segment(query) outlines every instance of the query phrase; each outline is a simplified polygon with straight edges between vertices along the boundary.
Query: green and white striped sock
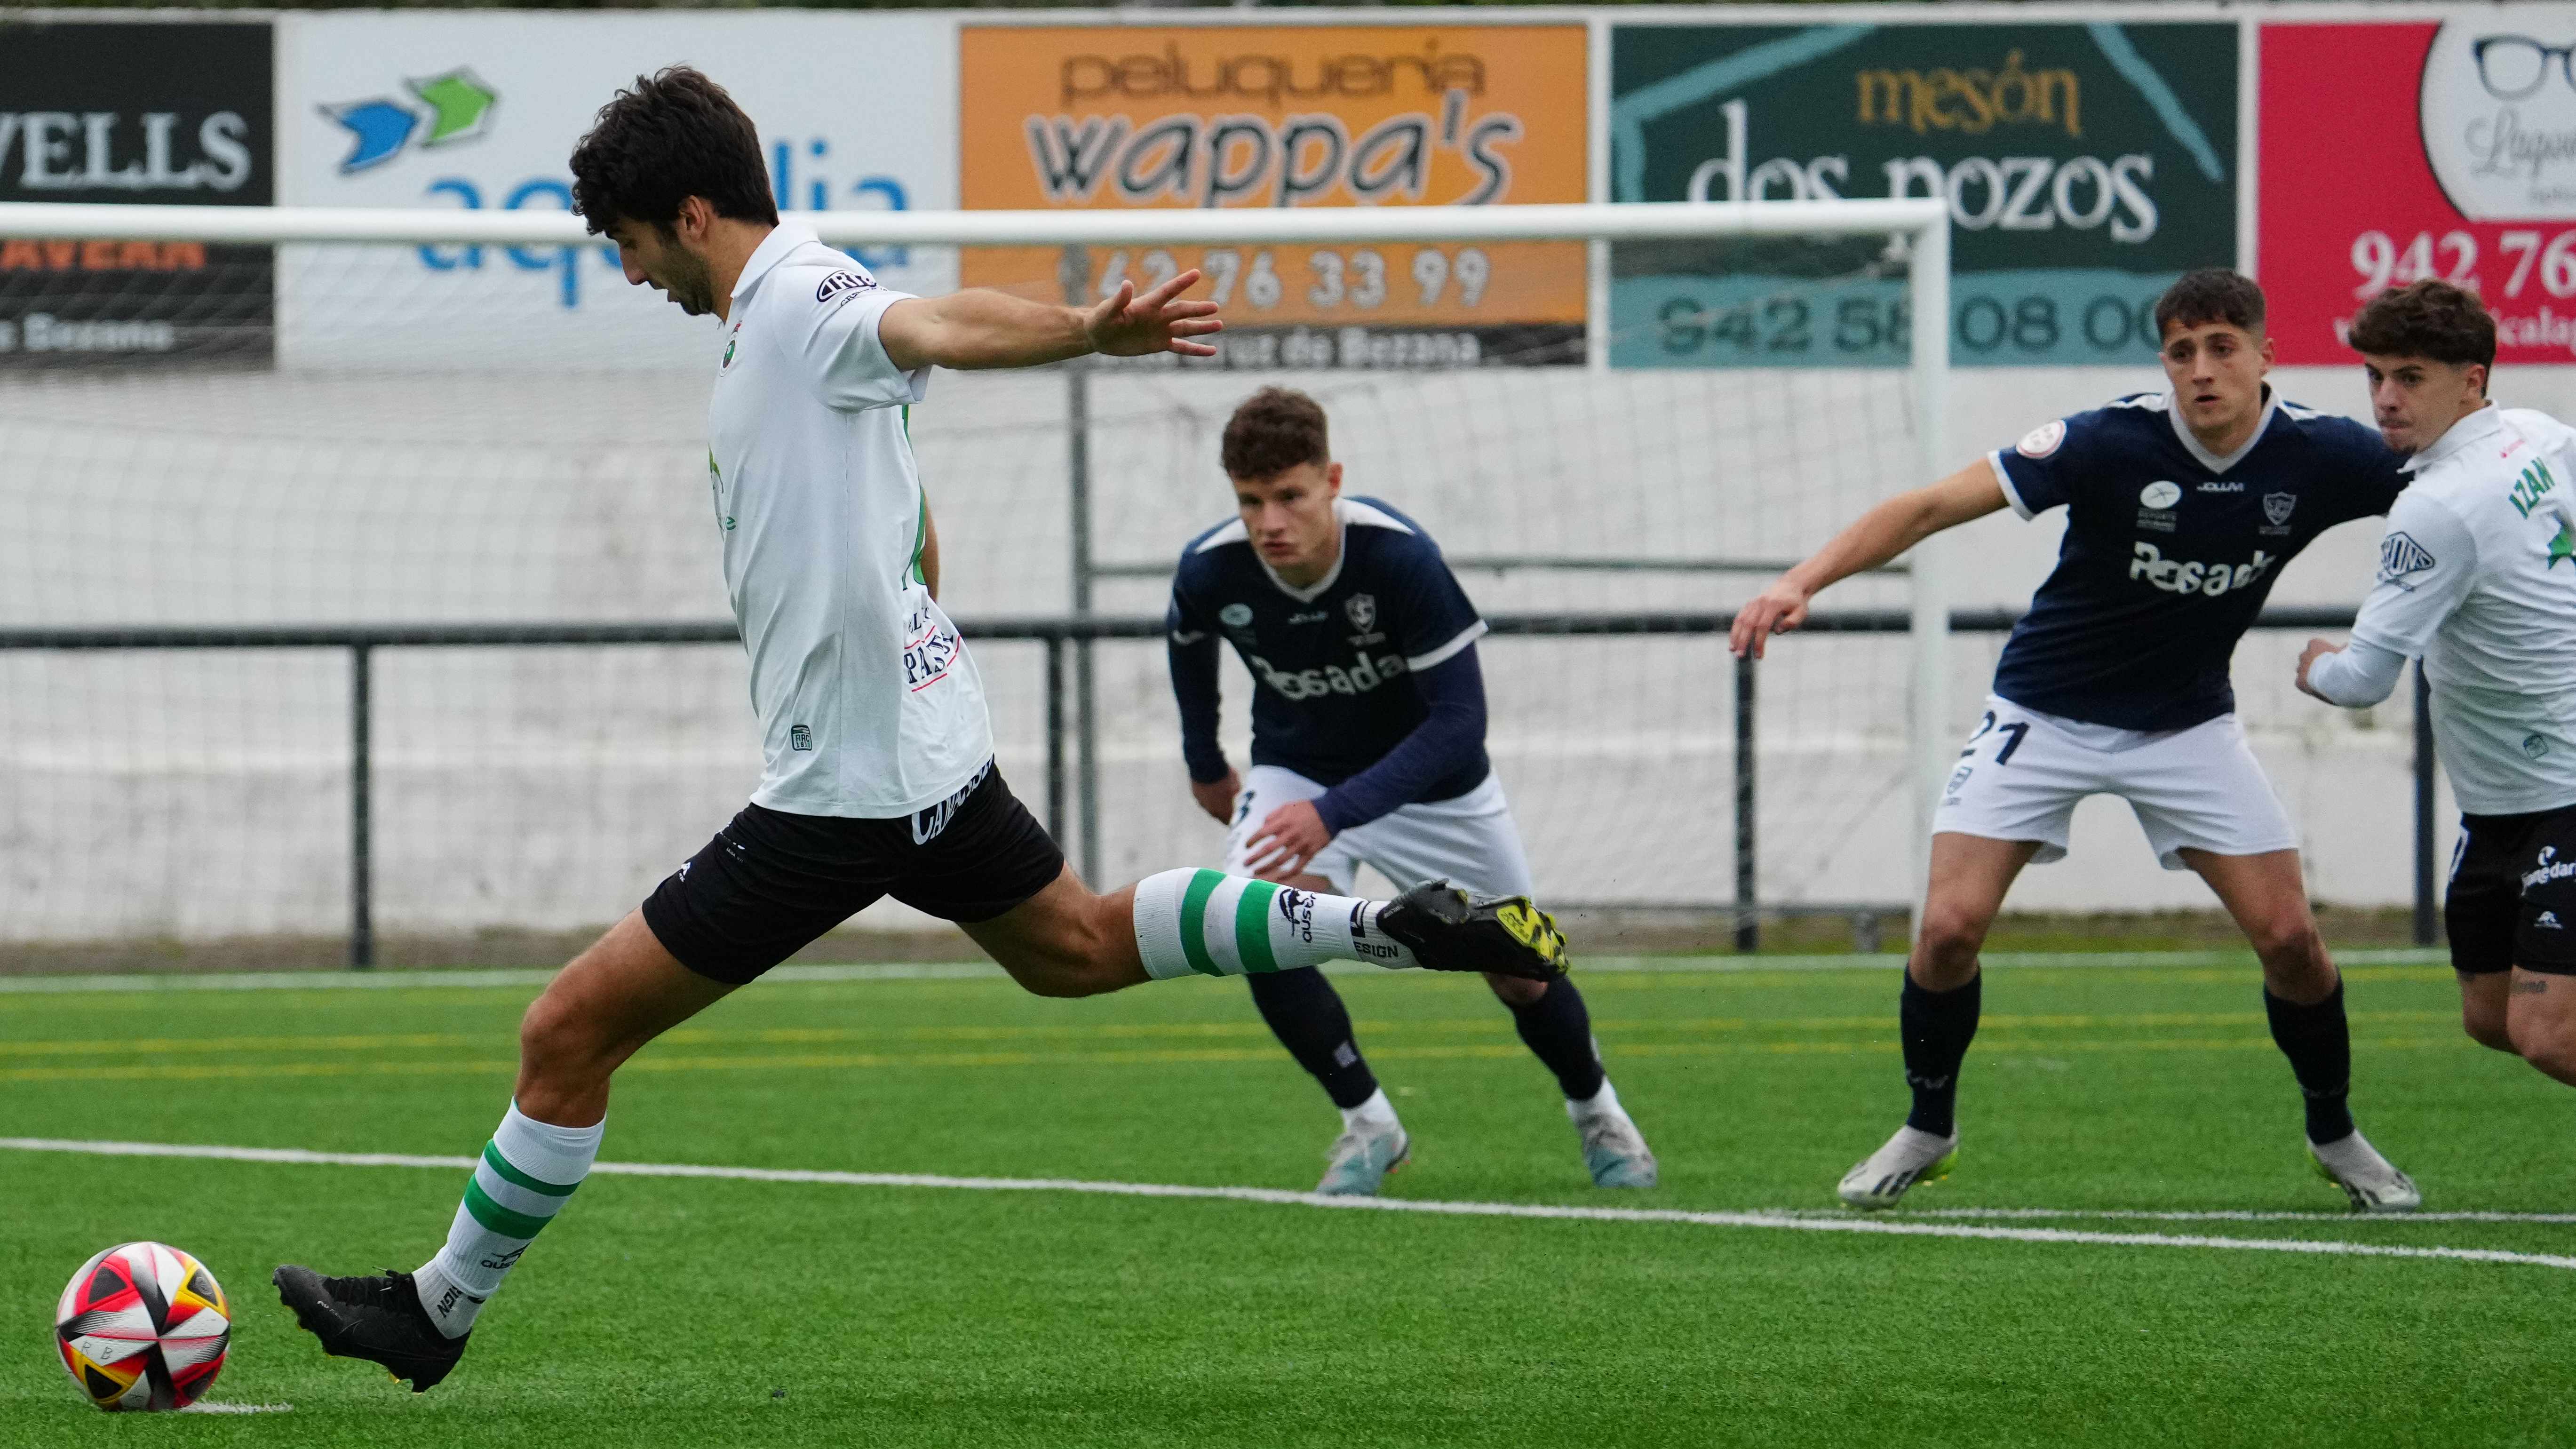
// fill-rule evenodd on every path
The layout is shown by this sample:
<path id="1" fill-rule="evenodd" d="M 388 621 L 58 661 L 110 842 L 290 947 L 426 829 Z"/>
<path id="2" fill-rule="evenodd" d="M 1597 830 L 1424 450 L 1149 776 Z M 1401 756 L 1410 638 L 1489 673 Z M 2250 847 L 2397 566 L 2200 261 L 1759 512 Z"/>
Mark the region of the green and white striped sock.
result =
<path id="1" fill-rule="evenodd" d="M 1177 869 L 1149 877 L 1136 886 L 1133 922 L 1146 973 L 1157 980 L 1196 975 L 1245 975 L 1308 967 L 1334 960 L 1355 960 L 1393 969 L 1419 966 L 1409 950 L 1385 935 L 1376 922 L 1386 903 L 1310 892 L 1204 869 Z"/>
<path id="2" fill-rule="evenodd" d="M 557 1213 L 590 1170 L 603 1135 L 604 1123 L 578 1128 L 545 1124 L 522 1114 L 514 1101 L 470 1178 L 443 1249 L 413 1275 L 423 1307 L 448 1337 L 461 1337 L 471 1329 L 480 1310 L 536 1236 Z"/>

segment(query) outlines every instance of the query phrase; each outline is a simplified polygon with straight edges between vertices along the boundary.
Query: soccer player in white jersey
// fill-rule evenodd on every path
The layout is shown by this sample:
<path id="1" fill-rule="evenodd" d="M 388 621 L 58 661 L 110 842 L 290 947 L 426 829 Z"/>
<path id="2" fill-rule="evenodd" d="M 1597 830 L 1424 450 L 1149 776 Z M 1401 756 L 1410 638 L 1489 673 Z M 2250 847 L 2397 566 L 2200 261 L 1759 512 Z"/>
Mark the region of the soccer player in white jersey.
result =
<path id="1" fill-rule="evenodd" d="M 1955 1161 L 1957 1079 L 1981 1012 L 1980 946 L 2012 883 L 2026 866 L 2063 857 L 2076 804 L 2095 792 L 2127 799 L 2165 868 L 2198 872 L 2248 936 L 2261 962 L 2267 1020 L 2302 1092 L 2309 1155 L 2360 1211 L 2412 1211 L 2421 1195 L 2355 1128 L 2348 1106 L 2350 1045 L 2341 981 L 2319 935 L 2304 887 L 2297 836 L 2235 719 L 2228 661 L 2283 565 L 2327 526 L 2386 511 L 2402 485 L 2396 459 L 2369 428 L 2279 401 L 2264 380 L 2272 358 L 2261 289 L 2232 270 L 2187 273 L 2160 299 L 2155 312 L 2168 388 L 2048 423 L 1942 481 L 1881 503 L 1742 608 L 1733 622 L 1734 651 L 1759 657 L 1768 635 L 1799 626 L 1814 594 L 1842 577 L 1883 564 L 1933 533 L 2009 507 L 2024 518 L 2062 504 L 2069 510 L 2058 562 L 2005 646 L 1981 723 L 1962 751 L 1936 810 L 1927 890 L 1898 1003 L 1911 1110 L 1904 1126 L 1841 1179 L 1837 1196 L 1860 1209 L 1891 1207 L 1914 1183 L 1941 1178 Z"/>
<path id="2" fill-rule="evenodd" d="M 1362 862 L 1405 885 L 1445 878 L 1484 894 L 1529 895 L 1531 874 L 1509 803 L 1485 751 L 1486 701 L 1477 643 L 1487 628 L 1426 529 L 1380 499 L 1344 496 L 1323 407 L 1304 393 L 1273 387 L 1255 393 L 1228 419 L 1219 450 L 1238 513 L 1184 546 L 1169 607 L 1169 662 L 1194 798 L 1229 828 L 1224 867 L 1301 889 L 1348 894 Z M 1317 1192 L 1370 1195 L 1407 1156 L 1411 1140 L 1361 1052 L 1345 1004 L 1317 969 L 1248 974 L 1246 984 L 1272 1032 L 1327 1093 L 1344 1118 Z M 1557 1079 L 1593 1182 L 1604 1187 L 1652 1187 L 1657 1163 L 1604 1073 L 1584 998 L 1570 979 L 1543 983 L 1496 975 L 1488 980 L 1526 1044 Z M 1238 776 L 1219 743 L 1218 639 L 1231 645 L 1254 675 L 1250 770 Z"/>
<path id="3" fill-rule="evenodd" d="M 329 1278 L 292 1264 L 274 1274 L 282 1299 L 331 1354 L 372 1360 L 423 1392 L 454 1368 L 479 1309 L 590 1170 L 601 1140 L 612 1072 L 631 1054 L 886 894 L 956 922 L 1030 992 L 1083 997 L 1155 979 L 1281 970 L 1330 959 L 1559 978 L 1562 937 L 1526 900 L 1479 901 L 1441 882 L 1386 904 L 1324 895 L 1204 870 L 1171 870 L 1104 897 L 1085 887 L 998 775 L 976 665 L 936 600 L 937 550 L 901 409 L 924 399 L 931 369 L 1030 366 L 1088 354 L 1209 353 L 1215 306 L 1178 300 L 1198 276 L 1187 272 L 1139 298 L 1130 285 L 1088 310 L 1044 305 L 985 290 L 923 300 L 889 292 L 851 259 L 777 217 L 753 122 L 699 72 L 674 68 L 616 95 L 571 156 L 576 209 L 617 244 L 627 278 L 724 325 L 710 409 L 712 519 L 749 660 L 767 767 L 754 799 L 711 843 L 558 975 L 524 1016 L 515 1097 L 456 1208 L 445 1245 L 415 1273 Z"/>
<path id="4" fill-rule="evenodd" d="M 2496 347 L 2495 324 L 2474 293 L 2434 279 L 2380 293 L 2353 318 L 2347 341 L 2364 357 L 2374 414 L 2384 439 L 2407 458 L 2414 481 L 2390 512 L 2376 583 L 2359 610 L 2348 647 L 2312 640 L 2299 662 L 2298 686 L 2331 704 L 2360 708 L 2388 698 L 2408 657 L 2418 657 L 2430 687 L 2436 748 L 2464 816 L 2445 902 L 2446 929 L 2468 1036 L 2576 1086 L 2576 506 L 2576 431 L 2537 410 L 2499 408 L 2487 396 Z"/>

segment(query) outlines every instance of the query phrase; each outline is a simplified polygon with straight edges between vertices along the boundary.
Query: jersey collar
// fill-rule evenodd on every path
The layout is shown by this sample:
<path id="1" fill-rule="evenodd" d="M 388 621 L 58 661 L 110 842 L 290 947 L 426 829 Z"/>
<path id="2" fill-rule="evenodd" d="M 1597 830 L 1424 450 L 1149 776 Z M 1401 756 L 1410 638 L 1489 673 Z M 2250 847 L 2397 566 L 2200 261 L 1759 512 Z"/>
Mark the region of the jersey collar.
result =
<path id="1" fill-rule="evenodd" d="M 2278 395 L 2265 383 L 2263 408 L 2255 428 L 2244 445 L 2231 454 L 2222 456 L 2213 453 L 2201 444 L 2181 416 L 2170 392 L 2164 395 L 2165 410 L 2177 439 L 2193 458 L 2214 475 L 2223 475 L 2241 462 L 2263 439 L 2271 426 L 2279 404 Z"/>
<path id="2" fill-rule="evenodd" d="M 2490 400 L 2483 406 L 2457 420 L 2432 446 L 2409 457 L 2401 466 L 2402 471 L 2418 474 L 2465 450 L 2471 445 L 2495 435 L 2502 427 L 2501 409 Z"/>
<path id="3" fill-rule="evenodd" d="M 731 297 L 737 301 L 744 299 L 763 277 L 798 247 L 818 239 L 811 228 L 801 223 L 782 220 L 763 240 L 747 260 L 733 287 Z"/>
<path id="4" fill-rule="evenodd" d="M 1312 585 L 1302 588 L 1288 584 L 1260 555 L 1257 548 L 1253 550 L 1253 556 L 1275 587 L 1299 603 L 1311 603 L 1326 593 L 1336 584 L 1349 556 L 1349 500 L 1337 497 L 1334 506 L 1340 533 L 1335 561 L 1325 576 Z"/>

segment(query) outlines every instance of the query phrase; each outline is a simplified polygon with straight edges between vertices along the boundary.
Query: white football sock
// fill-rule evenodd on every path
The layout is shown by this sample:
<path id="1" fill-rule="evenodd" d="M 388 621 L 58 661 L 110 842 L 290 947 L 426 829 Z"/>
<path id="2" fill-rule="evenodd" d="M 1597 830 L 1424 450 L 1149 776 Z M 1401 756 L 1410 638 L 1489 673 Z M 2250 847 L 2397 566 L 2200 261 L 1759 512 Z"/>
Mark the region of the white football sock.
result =
<path id="1" fill-rule="evenodd" d="M 1605 1076 L 1599 1091 L 1590 1099 L 1581 1100 L 1567 1099 L 1567 1109 L 1570 1117 L 1580 1124 L 1604 1116 L 1625 1115 L 1614 1087 Z"/>
<path id="2" fill-rule="evenodd" d="M 1160 981 L 1190 975 L 1242 975 L 1308 967 L 1334 960 L 1356 960 L 1392 969 L 1419 966 L 1409 950 L 1384 934 L 1376 922 L 1388 903 L 1310 892 L 1208 870 L 1183 868 L 1151 875 L 1135 887 L 1134 924 L 1139 951 L 1148 975 Z"/>
<path id="3" fill-rule="evenodd" d="M 578 1128 L 549 1125 L 523 1115 L 514 1102 L 483 1153 L 454 1218 L 445 1246 L 413 1275 L 420 1302 L 443 1333 L 452 1338 L 469 1333 L 480 1310 L 542 1228 L 553 1218 L 591 1169 L 603 1135 L 604 1123 Z"/>
<path id="4" fill-rule="evenodd" d="M 1368 1130 L 1380 1132 L 1400 1126 L 1399 1121 L 1382 1087 L 1357 1107 L 1340 1110 L 1346 1131 Z"/>

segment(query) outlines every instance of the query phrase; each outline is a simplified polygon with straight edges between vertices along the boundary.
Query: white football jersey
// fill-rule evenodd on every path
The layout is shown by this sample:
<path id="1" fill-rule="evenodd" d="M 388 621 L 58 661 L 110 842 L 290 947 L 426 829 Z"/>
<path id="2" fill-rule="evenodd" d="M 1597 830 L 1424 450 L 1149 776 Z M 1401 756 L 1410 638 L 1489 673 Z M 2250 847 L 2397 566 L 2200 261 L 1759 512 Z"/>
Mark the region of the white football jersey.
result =
<path id="1" fill-rule="evenodd" d="M 2576 519 L 2568 491 L 2576 485 L 2576 431 L 2538 411 L 2488 406 L 2460 420 L 2408 464 L 2415 479 L 2391 510 L 2376 583 L 2357 616 L 2355 639 L 2422 660 L 2431 691 L 2437 751 L 2461 808 L 2471 814 L 2517 814 L 2576 804 Z"/>
<path id="2" fill-rule="evenodd" d="M 927 505 L 909 443 L 905 408 L 924 397 L 929 373 L 895 368 L 877 333 L 882 314 L 904 295 L 884 290 L 856 261 L 820 243 L 803 225 L 778 226 L 755 251 L 735 285 L 710 411 L 710 471 L 727 585 L 750 658 L 752 700 L 763 729 L 766 767 L 754 802 L 793 815 L 897 818 L 947 799 L 993 756 L 981 680 L 952 623 L 930 596 L 919 567 Z"/>

